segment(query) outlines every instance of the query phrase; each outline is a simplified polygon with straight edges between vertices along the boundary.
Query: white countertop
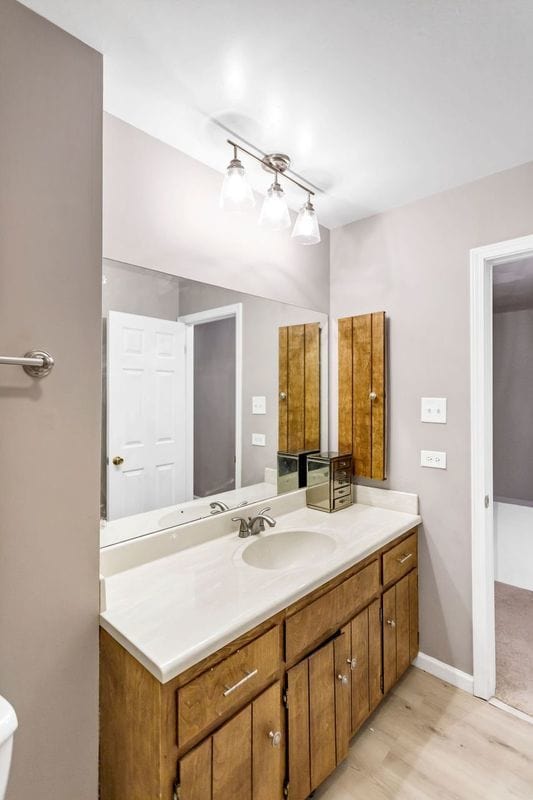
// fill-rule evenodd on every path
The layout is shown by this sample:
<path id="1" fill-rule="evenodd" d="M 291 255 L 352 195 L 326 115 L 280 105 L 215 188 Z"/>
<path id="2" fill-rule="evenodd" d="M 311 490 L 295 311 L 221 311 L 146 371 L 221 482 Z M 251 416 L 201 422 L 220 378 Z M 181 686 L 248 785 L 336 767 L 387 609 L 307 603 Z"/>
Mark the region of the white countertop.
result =
<path id="1" fill-rule="evenodd" d="M 417 514 L 359 504 L 331 515 L 303 507 L 277 516 L 274 501 L 272 514 L 277 518 L 276 528 L 258 536 L 267 537 L 288 530 L 320 531 L 329 534 L 336 542 L 335 550 L 319 563 L 290 569 L 270 570 L 249 566 L 242 559 L 242 551 L 258 537 L 241 539 L 234 533 L 224 535 L 109 575 L 105 579 L 106 608 L 101 615 L 101 625 L 152 673 L 161 682 L 166 682 L 310 592 L 421 522 Z"/>

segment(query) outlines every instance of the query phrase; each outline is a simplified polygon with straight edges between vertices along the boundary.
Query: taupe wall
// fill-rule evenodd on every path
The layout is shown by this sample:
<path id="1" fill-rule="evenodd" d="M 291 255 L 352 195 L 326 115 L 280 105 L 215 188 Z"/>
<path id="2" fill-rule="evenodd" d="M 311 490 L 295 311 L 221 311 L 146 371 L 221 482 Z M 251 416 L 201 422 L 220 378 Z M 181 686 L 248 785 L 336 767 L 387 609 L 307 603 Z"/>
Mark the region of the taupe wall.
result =
<path id="1" fill-rule="evenodd" d="M 470 464 L 469 453 L 469 248 L 533 233 L 533 162 L 505 172 L 335 230 L 331 234 L 331 312 L 333 318 L 385 309 L 390 319 L 390 462 L 388 487 L 419 493 L 424 524 L 420 552 L 421 628 L 421 650 L 471 674 L 472 670 L 471 591 L 471 555 L 469 493 Z M 431 425 L 420 423 L 420 396 L 448 396 L 448 425 Z M 448 470 L 442 471 L 419 467 L 419 456 L 421 448 L 447 450 Z M 336 362 L 332 358 L 332 429 L 336 430 Z"/>
<path id="2" fill-rule="evenodd" d="M 493 384 L 494 388 L 493 403 L 494 433 L 494 497 L 532 503 L 533 497 L 533 309 L 494 313 L 493 322 Z"/>
<path id="3" fill-rule="evenodd" d="M 0 367 L 0 692 L 14 703 L 19 719 L 8 800 L 94 800 L 97 796 L 97 692 L 100 385 L 101 162 L 102 56 L 12 0 L 0 1 L 0 343 L 2 354 L 22 354 L 31 347 L 47 347 L 58 361 L 52 375 L 37 383 L 16 367 Z"/>
<path id="4" fill-rule="evenodd" d="M 322 243 L 308 248 L 294 243 L 287 231 L 275 232 L 262 229 L 257 224 L 258 208 L 244 215 L 232 215 L 223 212 L 218 206 L 222 174 L 112 116 L 104 114 L 104 257 L 156 269 L 173 274 L 328 312 L 329 308 L 329 231 L 321 229 Z"/>

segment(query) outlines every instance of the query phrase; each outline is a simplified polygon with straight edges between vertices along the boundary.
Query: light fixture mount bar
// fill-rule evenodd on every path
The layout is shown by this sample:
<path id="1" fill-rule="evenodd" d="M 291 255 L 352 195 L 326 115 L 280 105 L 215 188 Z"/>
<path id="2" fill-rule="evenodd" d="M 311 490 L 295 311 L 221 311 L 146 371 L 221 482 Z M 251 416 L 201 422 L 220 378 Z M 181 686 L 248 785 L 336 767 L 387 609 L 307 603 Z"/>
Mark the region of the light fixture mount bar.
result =
<path id="1" fill-rule="evenodd" d="M 240 150 L 257 161 L 262 164 L 263 168 L 278 175 L 282 175 L 282 177 L 296 185 L 310 195 L 314 196 L 315 192 L 306 186 L 284 172 L 290 167 L 290 158 L 283 154 L 274 154 L 266 155 L 261 158 L 245 148 L 241 145 L 234 142 L 233 140 L 227 139 L 227 143 L 231 145 L 235 151 Z"/>

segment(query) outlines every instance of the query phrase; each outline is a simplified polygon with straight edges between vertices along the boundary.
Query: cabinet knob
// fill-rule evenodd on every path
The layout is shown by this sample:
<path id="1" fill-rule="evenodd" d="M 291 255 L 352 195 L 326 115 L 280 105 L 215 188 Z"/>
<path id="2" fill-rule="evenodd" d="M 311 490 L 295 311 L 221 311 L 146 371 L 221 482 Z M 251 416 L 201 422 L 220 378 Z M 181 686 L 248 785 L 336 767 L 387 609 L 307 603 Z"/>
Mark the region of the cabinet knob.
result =
<path id="1" fill-rule="evenodd" d="M 287 399 L 287 394 L 283 391 L 279 393 L 279 399 L 283 401 Z"/>
<path id="2" fill-rule="evenodd" d="M 395 628 L 396 627 L 396 623 L 395 620 L 391 619 L 387 619 L 386 622 L 391 628 Z"/>
<path id="3" fill-rule="evenodd" d="M 271 741 L 273 747 L 279 747 L 281 743 L 282 735 L 280 731 L 270 731 L 268 735 Z"/>
<path id="4" fill-rule="evenodd" d="M 371 401 L 375 401 L 377 399 L 377 395 L 376 392 L 372 391 L 369 394 L 369 398 Z"/>
<path id="5" fill-rule="evenodd" d="M 353 670 L 357 667 L 357 658 L 349 658 L 348 657 L 347 662 L 350 666 L 350 669 Z"/>
<path id="6" fill-rule="evenodd" d="M 112 459 L 112 463 L 116 466 L 119 466 L 123 464 L 124 462 L 124 458 L 121 456 L 116 456 Z"/>
<path id="7" fill-rule="evenodd" d="M 348 678 L 347 676 L 342 674 L 338 674 L 337 678 L 342 684 L 343 685 L 348 685 Z"/>

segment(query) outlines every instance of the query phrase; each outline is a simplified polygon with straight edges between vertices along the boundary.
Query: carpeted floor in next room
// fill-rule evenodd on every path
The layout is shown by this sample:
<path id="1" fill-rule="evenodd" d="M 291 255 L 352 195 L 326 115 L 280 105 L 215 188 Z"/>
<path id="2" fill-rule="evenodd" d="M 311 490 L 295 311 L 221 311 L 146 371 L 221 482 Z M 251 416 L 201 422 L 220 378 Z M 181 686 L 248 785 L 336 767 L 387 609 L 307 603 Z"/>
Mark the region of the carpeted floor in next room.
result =
<path id="1" fill-rule="evenodd" d="M 533 592 L 496 581 L 495 588 L 496 635 L 496 697 L 514 708 L 533 716 Z"/>

